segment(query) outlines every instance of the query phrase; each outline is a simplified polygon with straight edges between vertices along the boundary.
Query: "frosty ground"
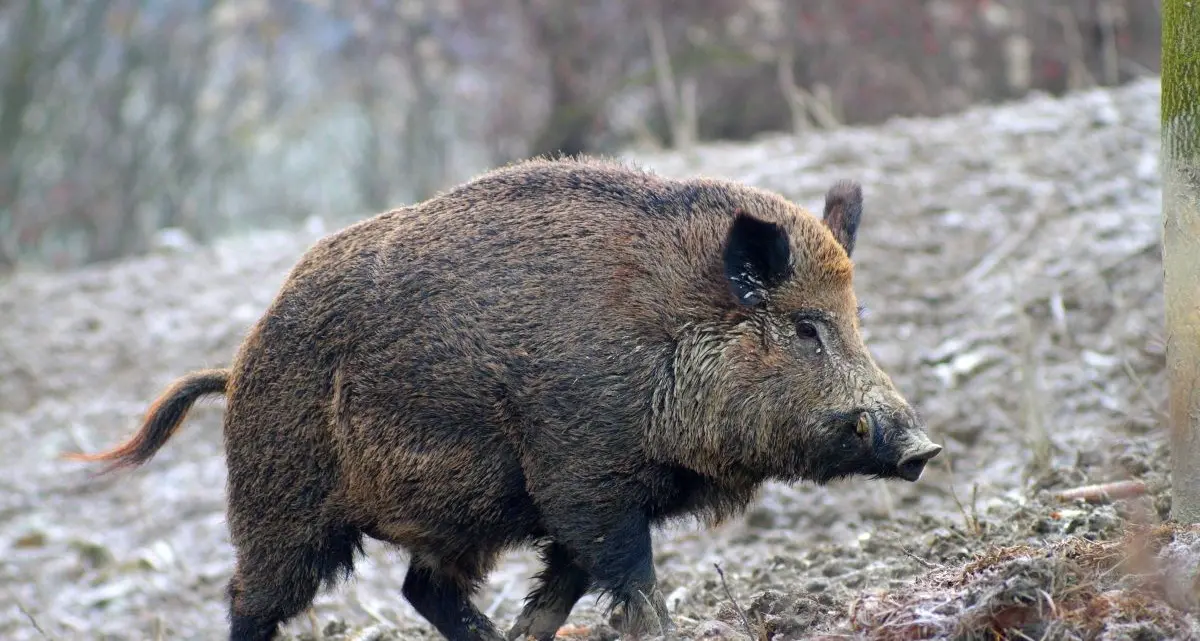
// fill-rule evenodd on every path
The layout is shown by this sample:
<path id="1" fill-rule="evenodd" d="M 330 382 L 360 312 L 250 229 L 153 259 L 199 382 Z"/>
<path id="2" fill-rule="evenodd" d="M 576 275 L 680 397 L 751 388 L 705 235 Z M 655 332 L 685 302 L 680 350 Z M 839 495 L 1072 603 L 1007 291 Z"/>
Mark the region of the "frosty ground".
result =
<path id="1" fill-rule="evenodd" d="M 858 297 L 869 307 L 865 336 L 877 360 L 925 417 L 945 452 L 918 484 L 855 480 L 824 488 L 770 485 L 746 515 L 711 531 L 687 523 L 655 534 L 658 572 L 685 637 L 738 638 L 750 629 L 758 639 L 857 638 L 1015 638 L 1191 638 L 1197 636 L 1190 582 L 1195 572 L 1195 533 L 1153 528 L 1167 512 L 1158 167 L 1158 82 L 1150 79 L 1124 87 L 980 108 L 948 118 L 898 120 L 880 126 L 700 147 L 687 153 L 632 153 L 634 160 L 665 175 L 720 175 L 778 191 L 817 212 L 830 181 L 847 176 L 865 184 L 866 212 L 856 256 Z M 298 231 L 253 233 L 204 248 L 177 249 L 66 274 L 20 273 L 0 283 L 0 559 L 0 637 L 8 639 L 220 639 L 226 636 L 224 589 L 233 561 L 224 522 L 219 402 L 202 405 L 156 459 L 140 470 L 96 480 L 86 466 L 59 461 L 60 452 L 102 449 L 130 435 L 148 402 L 173 378 L 191 369 L 224 365 L 302 250 L 324 231 L 316 223 Z M 436 639 L 400 596 L 405 556 L 371 543 L 353 581 L 319 597 L 313 615 L 290 623 L 286 633 L 297 637 Z M 477 602 L 506 629 L 535 569 L 531 553 L 516 553 L 494 573 Z M 1148 496 L 1111 505 L 1057 504 L 1052 490 L 1127 477 L 1148 482 Z M 1137 536 L 1175 571 L 1174 584 L 1138 588 L 1123 561 Z M 571 616 L 593 638 L 612 638 L 590 597 Z"/>

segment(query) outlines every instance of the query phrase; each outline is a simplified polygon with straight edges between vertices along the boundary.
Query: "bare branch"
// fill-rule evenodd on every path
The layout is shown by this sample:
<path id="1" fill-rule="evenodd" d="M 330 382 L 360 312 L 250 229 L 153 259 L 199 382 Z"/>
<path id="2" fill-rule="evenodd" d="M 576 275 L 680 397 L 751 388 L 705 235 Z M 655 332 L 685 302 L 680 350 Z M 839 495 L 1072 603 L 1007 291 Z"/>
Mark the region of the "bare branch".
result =
<path id="1" fill-rule="evenodd" d="M 730 601 L 742 624 L 746 632 L 752 639 L 757 637 L 744 609 L 738 603 L 731 591 L 726 581 L 725 575 L 719 563 L 714 563 L 717 572 L 723 589 L 727 597 Z"/>

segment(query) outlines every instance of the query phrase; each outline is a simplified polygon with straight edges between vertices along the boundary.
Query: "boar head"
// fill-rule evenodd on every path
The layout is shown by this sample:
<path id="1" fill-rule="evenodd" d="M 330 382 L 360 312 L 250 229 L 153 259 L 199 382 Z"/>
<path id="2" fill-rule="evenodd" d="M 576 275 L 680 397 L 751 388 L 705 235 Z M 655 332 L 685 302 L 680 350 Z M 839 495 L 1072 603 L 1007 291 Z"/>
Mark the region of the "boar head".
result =
<path id="1" fill-rule="evenodd" d="M 827 191 L 822 220 L 795 207 L 752 207 L 734 212 L 721 248 L 725 296 L 733 297 L 721 322 L 696 328 L 678 348 L 675 382 L 681 421 L 676 433 L 678 452 L 714 476 L 738 474 L 791 481 L 805 479 L 821 484 L 853 475 L 918 481 L 927 462 L 943 449 L 928 437 L 922 420 L 871 356 L 860 333 L 860 310 L 852 284 L 853 265 L 851 261 L 862 211 L 862 189 L 856 182 L 838 181 Z"/>

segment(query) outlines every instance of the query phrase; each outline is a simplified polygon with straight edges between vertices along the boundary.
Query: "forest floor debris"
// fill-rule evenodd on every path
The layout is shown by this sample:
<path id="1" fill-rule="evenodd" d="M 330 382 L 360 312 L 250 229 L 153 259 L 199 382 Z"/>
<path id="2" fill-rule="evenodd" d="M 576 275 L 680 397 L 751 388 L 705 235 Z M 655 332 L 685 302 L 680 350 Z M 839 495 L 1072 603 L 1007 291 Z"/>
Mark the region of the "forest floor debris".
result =
<path id="1" fill-rule="evenodd" d="M 866 212 L 856 253 L 858 293 L 869 312 L 864 331 L 873 354 L 928 421 L 933 438 L 947 448 L 918 484 L 852 480 L 825 488 L 771 484 L 745 516 L 710 531 L 683 525 L 655 534 L 657 570 L 682 632 L 692 638 L 747 639 L 742 613 L 760 639 L 1114 639 L 1196 638 L 1194 581 L 1199 557 L 1196 532 L 1163 526 L 1169 509 L 1163 419 L 1165 399 L 1159 218 L 1157 79 L 1122 87 L 978 108 L 947 118 L 898 120 L 882 125 L 636 156 L 637 162 L 666 174 L 726 176 L 779 191 L 816 211 L 830 181 L 848 176 L 864 183 Z M 316 224 L 297 231 L 262 231 L 203 247 L 182 247 L 67 273 L 22 272 L 0 281 L 0 435 L 11 445 L 0 452 L 0 637 L 7 639 L 225 639 L 225 586 L 233 561 L 225 526 L 219 402 L 198 407 L 177 437 L 142 470 L 95 480 L 88 468 L 57 459 L 61 452 L 98 449 L 126 437 L 161 386 L 188 370 L 227 364 L 244 332 L 269 302 L 288 269 L 322 230 Z M 436 639 L 399 595 L 407 560 L 372 542 L 352 581 L 319 597 L 310 617 L 300 617 L 285 629 L 291 639 Z M 532 553 L 511 554 L 490 579 L 477 601 L 504 626 L 515 617 L 535 566 Z M 613 639 L 593 598 L 588 597 L 570 618 L 570 638 Z M 1107 501 L 1059 500 L 1057 492 L 1129 480 L 1145 488 L 1121 497 L 1108 485 Z M 1123 556 L 1129 548 L 1173 571 L 1158 583 Z"/>

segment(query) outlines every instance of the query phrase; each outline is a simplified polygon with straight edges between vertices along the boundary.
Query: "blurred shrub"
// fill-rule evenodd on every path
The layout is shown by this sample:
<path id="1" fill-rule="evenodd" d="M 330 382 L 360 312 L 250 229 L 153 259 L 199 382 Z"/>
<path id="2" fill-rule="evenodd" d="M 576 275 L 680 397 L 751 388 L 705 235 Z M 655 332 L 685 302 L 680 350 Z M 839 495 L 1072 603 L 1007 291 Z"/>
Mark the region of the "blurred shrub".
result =
<path id="1" fill-rule="evenodd" d="M 1058 91 L 1118 83 L 1159 69 L 1159 13 L 1153 0 L 413 0 L 17 0 L 0 5 L 0 270 L 25 262 L 68 267 L 144 251 L 161 228 L 178 228 L 198 240 L 244 228 L 291 223 L 309 216 L 356 217 L 422 198 L 490 166 L 533 154 L 615 150 L 630 144 L 684 146 L 706 139 L 746 139 L 762 133 L 875 122 L 897 115 L 937 115 L 978 102 L 1015 98 L 1031 90 Z"/>

